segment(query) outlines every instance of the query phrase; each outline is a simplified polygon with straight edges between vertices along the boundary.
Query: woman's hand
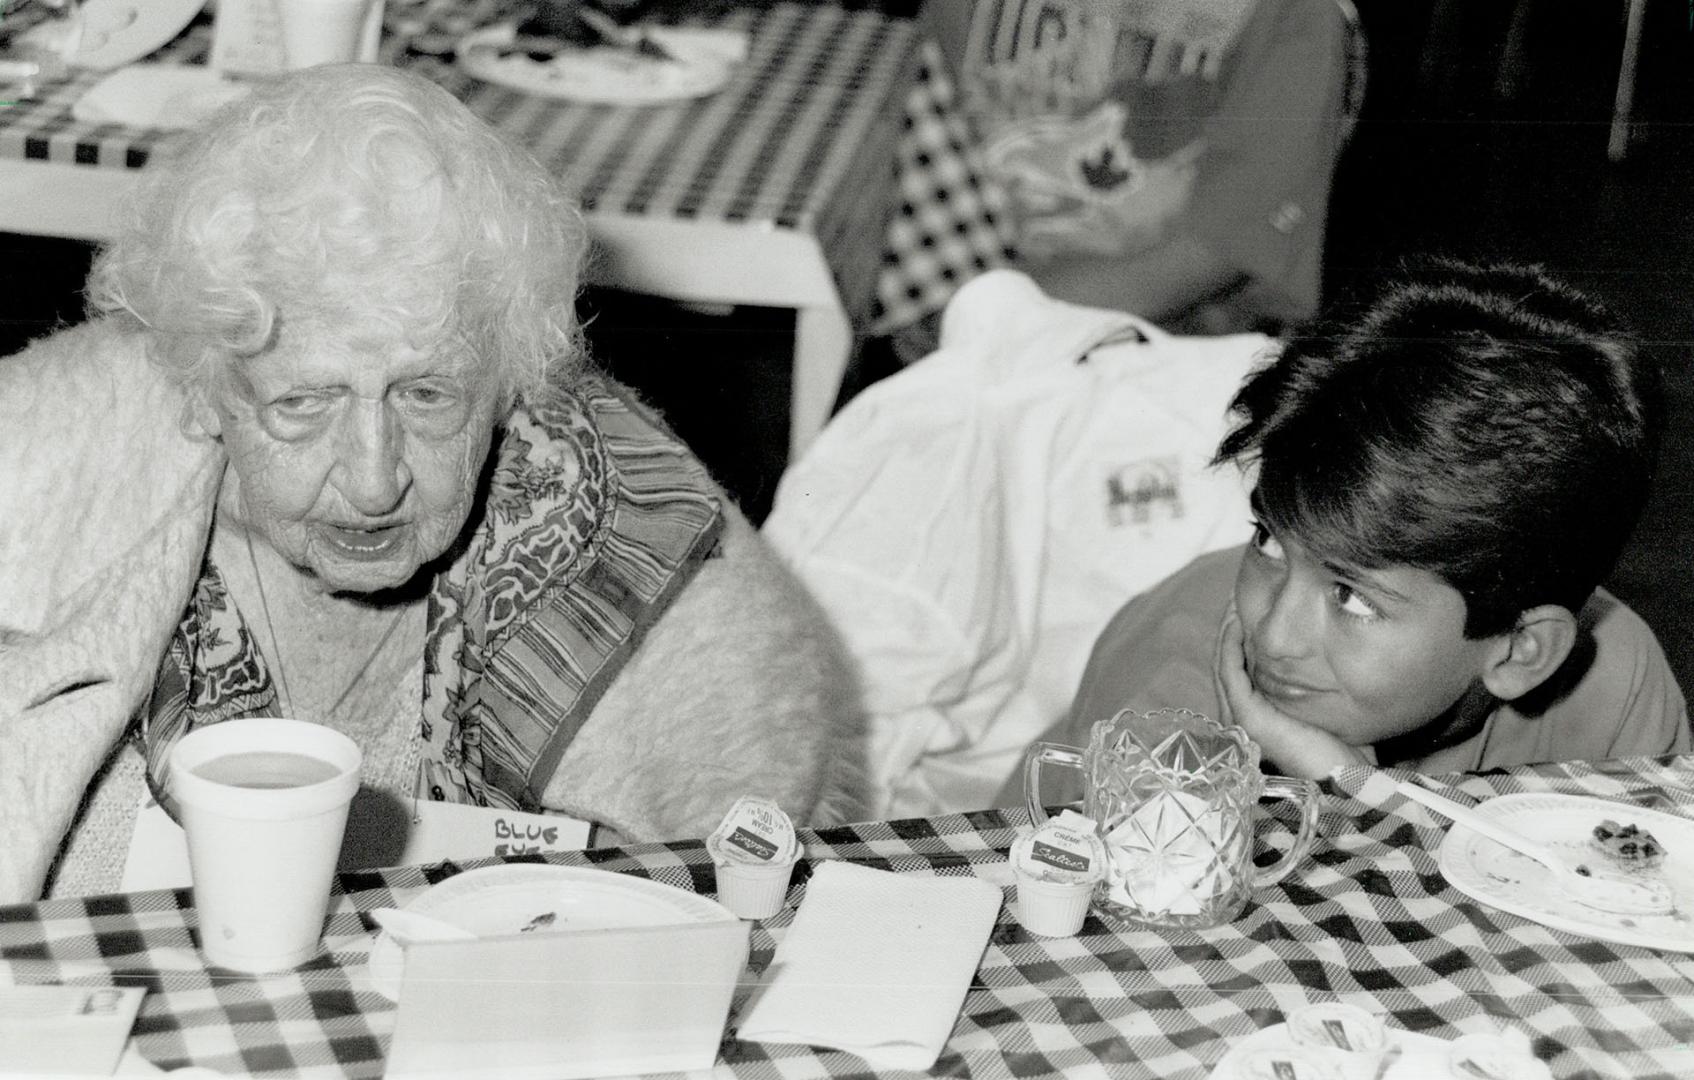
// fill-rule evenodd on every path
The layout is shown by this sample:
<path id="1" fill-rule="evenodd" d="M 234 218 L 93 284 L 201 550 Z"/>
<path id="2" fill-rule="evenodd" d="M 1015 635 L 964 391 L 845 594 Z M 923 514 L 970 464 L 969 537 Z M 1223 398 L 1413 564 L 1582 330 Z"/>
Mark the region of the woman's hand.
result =
<path id="1" fill-rule="evenodd" d="M 1230 716 L 1260 745 L 1264 757 L 1284 775 L 1317 780 L 1343 766 L 1375 763 L 1372 747 L 1353 747 L 1331 733 L 1285 714 L 1254 688 L 1246 672 L 1243 633 L 1239 617 L 1232 606 L 1225 619 L 1219 646 L 1218 674 L 1220 695 Z"/>

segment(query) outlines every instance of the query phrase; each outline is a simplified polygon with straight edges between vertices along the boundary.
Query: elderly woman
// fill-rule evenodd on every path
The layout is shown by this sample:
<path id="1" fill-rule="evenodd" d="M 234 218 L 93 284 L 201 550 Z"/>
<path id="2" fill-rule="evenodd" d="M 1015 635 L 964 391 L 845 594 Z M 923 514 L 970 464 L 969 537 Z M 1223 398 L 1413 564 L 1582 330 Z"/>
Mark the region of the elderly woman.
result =
<path id="1" fill-rule="evenodd" d="M 405 804 L 434 801 L 565 813 L 640 839 L 704 835 L 745 792 L 774 797 L 800 822 L 849 819 L 860 799 L 860 714 L 852 679 L 819 613 L 685 448 L 626 391 L 585 366 L 573 303 L 586 238 L 580 216 L 531 159 L 507 145 L 439 87 L 393 69 L 353 64 L 294 73 L 259 85 L 146 171 L 133 224 L 99 256 L 89 284 L 93 321 L 43 340 L 0 364 L 0 829 L 0 902 L 115 888 L 138 810 L 175 740 L 198 725 L 279 712 L 335 726 L 363 746 L 365 789 Z"/>

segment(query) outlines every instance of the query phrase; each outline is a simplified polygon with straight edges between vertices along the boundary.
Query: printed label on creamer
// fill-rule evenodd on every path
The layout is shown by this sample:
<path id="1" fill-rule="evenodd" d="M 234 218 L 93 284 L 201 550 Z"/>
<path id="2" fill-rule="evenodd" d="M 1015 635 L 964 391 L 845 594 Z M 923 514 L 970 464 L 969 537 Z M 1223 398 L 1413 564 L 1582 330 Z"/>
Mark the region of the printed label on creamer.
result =
<path id="1" fill-rule="evenodd" d="M 745 828 L 737 828 L 726 838 L 725 843 L 748 852 L 763 861 L 768 861 L 775 857 L 778 849 L 772 842 L 749 831 Z"/>
<path id="2" fill-rule="evenodd" d="M 1031 861 L 1078 873 L 1087 873 L 1094 862 L 1085 851 L 1079 851 L 1058 846 L 1035 839 L 1032 845 Z"/>
<path id="3" fill-rule="evenodd" d="M 735 803 L 718 828 L 708 839 L 708 850 L 715 860 L 745 863 L 772 863 L 792 859 L 797 853 L 798 846 L 791 820 L 773 801 L 755 796 L 743 796 Z"/>
<path id="4" fill-rule="evenodd" d="M 1340 1049 L 1350 1051 L 1355 1049 L 1347 1033 L 1345 1025 L 1340 1020 L 1330 1019 L 1322 1022 L 1322 1027 L 1331 1044 Z"/>

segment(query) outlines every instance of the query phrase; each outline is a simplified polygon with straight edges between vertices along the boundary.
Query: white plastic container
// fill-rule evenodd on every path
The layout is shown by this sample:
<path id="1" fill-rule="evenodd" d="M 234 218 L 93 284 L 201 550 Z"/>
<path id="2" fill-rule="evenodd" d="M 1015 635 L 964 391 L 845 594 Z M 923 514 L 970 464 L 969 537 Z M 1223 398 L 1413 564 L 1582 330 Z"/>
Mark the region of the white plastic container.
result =
<path id="1" fill-rule="evenodd" d="M 773 800 L 751 795 L 739 798 L 715 831 L 707 838 L 706 845 L 715 867 L 719 902 L 743 919 L 766 919 L 778 913 L 785 902 L 790 877 L 801 850 L 791 821 Z"/>

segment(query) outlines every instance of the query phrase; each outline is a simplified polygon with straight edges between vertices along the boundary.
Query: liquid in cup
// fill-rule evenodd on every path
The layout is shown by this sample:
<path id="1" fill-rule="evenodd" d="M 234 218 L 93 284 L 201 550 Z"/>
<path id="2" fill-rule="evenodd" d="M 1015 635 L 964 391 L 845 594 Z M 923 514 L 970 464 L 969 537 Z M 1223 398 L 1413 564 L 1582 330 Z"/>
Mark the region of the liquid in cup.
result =
<path id="1" fill-rule="evenodd" d="M 1168 708 L 1143 714 L 1127 709 L 1093 724 L 1087 749 L 1043 742 L 1032 745 L 1025 757 L 1024 782 L 1028 811 L 1037 826 L 1047 819 L 1040 793 L 1040 773 L 1044 764 L 1072 768 L 1084 772 L 1086 815 L 1096 821 L 1107 852 L 1108 874 L 1095 888 L 1094 907 L 1101 913 L 1127 922 L 1198 930 L 1231 921 L 1241 912 L 1255 889 L 1279 882 L 1304 858 L 1313 840 L 1317 815 L 1317 788 L 1309 781 L 1260 773 L 1260 749 L 1240 727 L 1226 726 L 1192 710 Z M 1255 816 L 1260 798 L 1286 799 L 1296 804 L 1301 818 L 1291 845 L 1279 861 L 1267 867 L 1254 866 Z"/>
<path id="2" fill-rule="evenodd" d="M 207 761 L 193 770 L 198 777 L 229 786 L 257 789 L 280 789 L 306 786 L 334 778 L 342 770 L 334 764 L 309 755 L 277 751 L 259 750 L 231 754 Z"/>
<path id="3" fill-rule="evenodd" d="M 277 717 L 223 721 L 189 732 L 171 750 L 167 785 L 187 837 L 202 952 L 216 966 L 247 972 L 277 971 L 297 966 L 318 953 L 331 884 L 352 798 L 359 786 L 360 750 L 348 737 L 321 725 Z"/>

